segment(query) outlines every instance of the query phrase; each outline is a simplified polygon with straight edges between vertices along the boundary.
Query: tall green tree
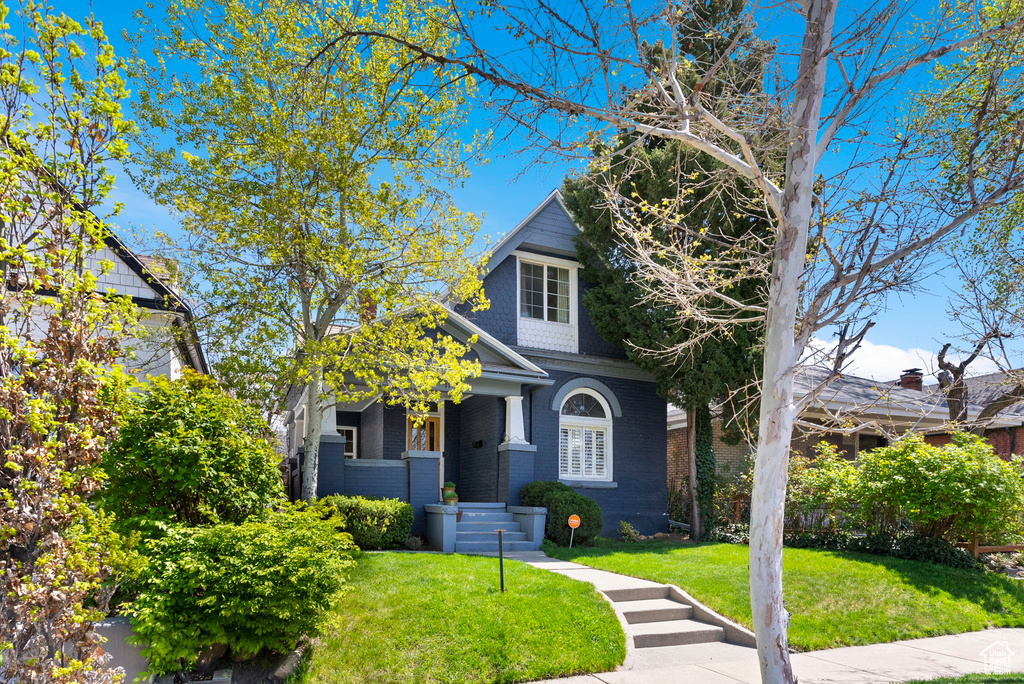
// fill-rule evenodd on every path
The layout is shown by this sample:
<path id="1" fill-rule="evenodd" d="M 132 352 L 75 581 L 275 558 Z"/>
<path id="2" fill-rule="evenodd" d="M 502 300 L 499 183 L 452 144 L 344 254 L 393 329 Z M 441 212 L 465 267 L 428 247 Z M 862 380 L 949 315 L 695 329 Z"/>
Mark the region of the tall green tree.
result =
<path id="1" fill-rule="evenodd" d="M 334 405 L 378 396 L 420 412 L 446 395 L 457 401 L 479 364 L 462 358 L 468 347 L 435 332 L 446 315 L 436 296 L 483 306 L 477 267 L 467 257 L 479 220 L 456 208 L 448 192 L 468 175 L 466 161 L 476 148 L 458 139 L 474 84 L 453 68 L 436 70 L 399 43 L 352 35 L 387 31 L 447 53 L 455 44 L 432 4 L 398 0 L 376 5 L 338 0 L 313 4 L 277 0 L 171 0 L 158 22 L 141 13 L 142 31 L 135 45 L 134 69 L 140 88 L 136 114 L 145 133 L 139 140 L 139 173 L 134 177 L 158 203 L 176 210 L 188 238 L 179 252 L 186 288 L 203 299 L 202 326 L 215 353 L 215 372 L 239 394 L 259 401 L 270 413 L 282 408 L 290 388 L 301 396 L 295 411 L 304 417 L 302 497 L 316 496 L 321 416 Z M 153 57 L 142 59 L 148 45 Z"/>
<path id="2" fill-rule="evenodd" d="M 773 224 L 766 210 L 750 212 L 760 194 L 754 184 L 742 183 L 737 195 L 725 198 L 712 180 L 725 166 L 708 154 L 693 151 L 680 142 L 630 133 L 619 137 L 617 148 L 598 148 L 589 173 L 565 179 L 562 193 L 582 232 L 577 241 L 578 259 L 587 266 L 581 272 L 588 287 L 583 297 L 596 329 L 610 342 L 622 345 L 633 362 L 656 378 L 663 396 L 687 410 L 690 466 L 691 532 L 698 539 L 711 528 L 716 468 L 709 404 L 728 397 L 732 400 L 723 406 L 723 422 L 735 429 L 744 423 L 745 410 L 735 410 L 760 367 L 763 321 L 751 312 L 749 324 L 737 326 L 730 335 L 707 339 L 695 346 L 685 344 L 698 333 L 694 323 L 671 308 L 649 302 L 649 289 L 638 277 L 641 267 L 632 256 L 632 241 L 616 229 L 606 204 L 607 188 L 617 187 L 643 203 L 656 207 L 679 198 L 681 185 L 689 184 L 678 211 L 689 232 L 704 230 L 707 238 L 696 254 L 709 256 L 725 251 L 740 237 L 748 241 L 751 235 L 770 236 Z M 738 22 L 746 8 L 744 0 L 702 0 L 694 4 L 677 30 L 688 59 L 680 61 L 679 80 L 692 89 L 700 79 L 700 75 L 723 58 L 724 79 L 711 84 L 710 91 L 723 90 L 727 82 L 734 95 L 763 95 L 763 58 L 735 58 L 725 54 L 734 40 L 749 40 L 749 30 Z M 654 214 L 636 219 L 649 224 L 652 240 L 670 249 L 687 234 L 676 225 L 667 225 Z M 736 299 L 764 304 L 766 279 L 754 277 L 727 286 Z M 658 58 L 658 48 L 653 48 L 652 58 Z"/>
<path id="3" fill-rule="evenodd" d="M 110 531 L 110 518 L 87 503 L 102 481 L 100 458 L 117 430 L 111 399 L 127 378 L 118 366 L 121 339 L 135 334 L 136 311 L 129 297 L 99 293 L 98 277 L 114 266 L 99 257 L 108 231 L 100 212 L 114 181 L 108 167 L 126 158 L 125 134 L 132 126 L 122 115 L 121 103 L 127 96 L 123 63 L 115 57 L 100 23 L 91 16 L 79 22 L 30 0 L 0 5 L 0 432 L 0 681 L 41 684 L 102 683 L 121 679 L 91 635 L 96 621 L 105 618 L 113 583 L 127 558 L 123 541 Z"/>

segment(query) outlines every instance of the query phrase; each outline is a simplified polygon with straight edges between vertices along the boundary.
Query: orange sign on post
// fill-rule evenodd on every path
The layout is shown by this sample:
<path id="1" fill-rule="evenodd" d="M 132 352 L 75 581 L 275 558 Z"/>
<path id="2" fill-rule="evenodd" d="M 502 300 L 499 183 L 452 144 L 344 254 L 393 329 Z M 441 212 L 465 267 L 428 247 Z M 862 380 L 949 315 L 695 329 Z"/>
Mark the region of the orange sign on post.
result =
<path id="1" fill-rule="evenodd" d="M 580 517 L 576 514 L 572 514 L 568 519 L 568 525 L 571 527 L 570 542 L 569 548 L 572 548 L 574 536 L 575 529 L 579 527 L 581 523 Z"/>

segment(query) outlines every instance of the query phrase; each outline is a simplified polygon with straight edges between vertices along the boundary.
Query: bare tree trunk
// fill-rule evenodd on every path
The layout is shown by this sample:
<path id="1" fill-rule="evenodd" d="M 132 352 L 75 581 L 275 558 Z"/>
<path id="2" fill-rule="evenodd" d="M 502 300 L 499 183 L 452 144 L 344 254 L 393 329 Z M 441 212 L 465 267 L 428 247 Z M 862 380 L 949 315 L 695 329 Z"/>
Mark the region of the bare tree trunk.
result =
<path id="1" fill-rule="evenodd" d="M 802 75 L 794 91 L 782 215 L 775 244 L 766 327 L 763 390 L 751 507 L 750 554 L 750 587 L 752 614 L 762 680 L 766 684 L 794 683 L 787 642 L 788 615 L 784 605 L 782 587 L 782 546 L 784 511 L 790 444 L 797 407 L 794 395 L 794 372 L 801 352 L 796 342 L 796 321 L 801 279 L 805 266 L 808 232 L 811 221 L 817 133 L 825 80 L 825 56 L 830 47 L 837 0 L 815 0 L 805 3 L 806 27 L 798 71 Z"/>
<path id="2" fill-rule="evenodd" d="M 689 475 L 688 480 L 688 488 L 691 504 L 691 517 L 690 538 L 699 541 L 703 535 L 697 486 L 698 476 L 696 450 L 696 422 L 697 412 L 692 408 L 687 408 L 687 442 Z"/>
<path id="3" fill-rule="evenodd" d="M 307 418 L 303 442 L 304 452 L 304 462 L 302 473 L 301 495 L 303 500 L 312 501 L 316 496 L 318 480 L 318 463 L 319 449 L 322 430 L 323 411 L 321 406 L 323 391 L 323 372 L 318 368 L 311 371 L 310 378 L 307 384 L 307 394 L 305 408 Z"/>

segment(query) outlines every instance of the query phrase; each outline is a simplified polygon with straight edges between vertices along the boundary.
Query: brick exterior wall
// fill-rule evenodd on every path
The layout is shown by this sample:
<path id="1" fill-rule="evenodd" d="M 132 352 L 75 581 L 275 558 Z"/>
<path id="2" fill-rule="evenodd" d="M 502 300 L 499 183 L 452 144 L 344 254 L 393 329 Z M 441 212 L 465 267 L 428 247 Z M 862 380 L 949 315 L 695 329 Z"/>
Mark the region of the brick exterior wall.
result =
<path id="1" fill-rule="evenodd" d="M 359 439 L 361 450 L 360 459 L 380 459 L 384 458 L 383 435 L 383 405 L 379 402 L 375 402 L 362 411 L 361 432 Z"/>
<path id="2" fill-rule="evenodd" d="M 533 473 L 537 480 L 558 480 L 558 411 L 551 406 L 553 398 L 563 384 L 575 378 L 592 377 L 608 387 L 620 404 L 623 416 L 612 421 L 612 476 L 616 488 L 604 488 L 585 486 L 574 488 L 580 493 L 595 499 L 602 510 L 604 536 L 617 536 L 619 520 L 626 520 L 644 534 L 667 530 L 666 447 L 666 401 L 657 395 L 655 383 L 593 375 L 589 376 L 554 370 L 547 370 L 555 384 L 533 391 L 529 409 L 531 424 L 530 439 L 537 447 Z"/>
<path id="3" fill-rule="evenodd" d="M 1008 460 L 1014 455 L 1024 455 L 1024 426 L 1019 426 L 1008 429 L 1000 428 L 985 431 L 985 437 L 992 445 L 995 453 L 1004 459 Z M 925 440 L 929 444 L 936 446 L 941 446 L 951 442 L 951 436 L 947 434 L 926 435 Z"/>
<path id="4" fill-rule="evenodd" d="M 461 446 L 461 406 L 450 402 L 445 402 L 444 411 L 444 481 L 454 481 L 458 486 L 459 474 L 459 466 Z"/>
<path id="5" fill-rule="evenodd" d="M 716 472 L 719 476 L 736 475 L 750 457 L 752 452 L 746 443 L 730 444 L 722 441 L 722 425 L 720 419 L 712 418 L 713 446 L 716 464 Z M 677 488 L 685 482 L 689 474 L 689 456 L 687 440 L 687 427 L 670 430 L 668 434 L 667 467 L 668 485 L 670 489 Z"/>
<path id="6" fill-rule="evenodd" d="M 678 488 L 687 480 L 689 472 L 688 443 L 688 428 L 684 427 L 667 431 L 667 484 L 670 491 Z"/>
<path id="7" fill-rule="evenodd" d="M 460 501 L 475 502 L 498 502 L 498 484 L 497 480 L 498 458 L 497 446 L 502 436 L 499 423 L 498 409 L 503 400 L 497 397 L 479 395 L 465 398 L 460 405 L 461 421 L 458 491 Z M 478 442 L 482 445 L 478 447 L 473 444 Z M 504 417 L 502 412 L 501 423 Z"/>

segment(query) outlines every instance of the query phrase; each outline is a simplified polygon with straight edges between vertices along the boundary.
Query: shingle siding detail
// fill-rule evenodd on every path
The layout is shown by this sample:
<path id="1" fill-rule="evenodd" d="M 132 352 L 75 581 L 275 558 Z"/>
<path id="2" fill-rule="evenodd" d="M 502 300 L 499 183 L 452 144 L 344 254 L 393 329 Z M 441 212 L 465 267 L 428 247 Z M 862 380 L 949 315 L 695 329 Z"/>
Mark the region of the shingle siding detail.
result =
<path id="1" fill-rule="evenodd" d="M 490 302 L 490 307 L 484 311 L 471 312 L 469 306 L 464 304 L 455 307 L 455 311 L 471 320 L 505 345 L 515 345 L 517 341 L 517 330 L 516 326 L 518 313 L 516 309 L 518 279 L 516 272 L 516 258 L 512 256 L 503 261 L 484 278 L 483 287 L 485 295 Z"/>

